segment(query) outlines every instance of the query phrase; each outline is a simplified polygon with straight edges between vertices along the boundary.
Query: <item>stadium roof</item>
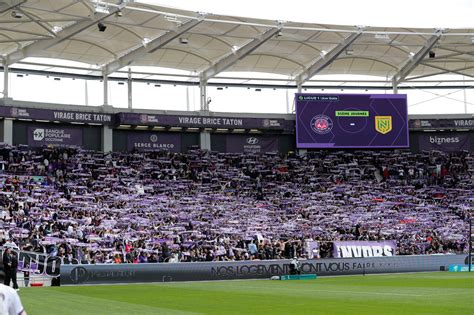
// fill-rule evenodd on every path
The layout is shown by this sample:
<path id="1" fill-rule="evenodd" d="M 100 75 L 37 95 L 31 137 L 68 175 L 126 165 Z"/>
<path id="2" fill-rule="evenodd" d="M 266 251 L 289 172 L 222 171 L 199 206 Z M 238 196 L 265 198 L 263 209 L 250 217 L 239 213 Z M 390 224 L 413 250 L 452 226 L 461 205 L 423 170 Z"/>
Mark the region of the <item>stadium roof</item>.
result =
<path id="1" fill-rule="evenodd" d="M 474 77 L 474 29 L 448 29 L 372 27 L 300 23 L 228 16 L 187 11 L 127 1 L 49 0 L 0 0 L 0 52 L 5 63 L 9 65 L 23 61 L 29 57 L 55 58 L 90 64 L 92 69 L 101 70 L 109 74 L 129 66 L 148 66 L 188 71 L 205 82 L 224 72 L 256 72 L 282 75 L 301 84 L 317 74 L 346 74 L 379 76 L 389 81 L 393 78 L 398 82 L 442 74 L 453 74 Z"/>

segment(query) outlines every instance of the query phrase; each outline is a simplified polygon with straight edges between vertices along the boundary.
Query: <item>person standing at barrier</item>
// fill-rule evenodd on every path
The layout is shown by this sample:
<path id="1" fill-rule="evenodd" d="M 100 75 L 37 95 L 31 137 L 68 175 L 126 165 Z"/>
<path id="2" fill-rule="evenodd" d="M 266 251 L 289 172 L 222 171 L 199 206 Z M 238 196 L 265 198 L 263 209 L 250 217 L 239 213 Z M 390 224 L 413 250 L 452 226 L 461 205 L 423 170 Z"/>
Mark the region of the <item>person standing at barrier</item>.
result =
<path id="1" fill-rule="evenodd" d="M 4 252 L 3 257 L 3 262 L 5 275 L 5 279 L 4 283 L 6 286 L 10 286 L 10 281 L 14 282 L 13 283 L 13 288 L 16 290 L 20 290 L 18 289 L 17 278 L 17 274 L 18 260 L 16 256 L 12 251 L 11 247 L 7 247 Z"/>
<path id="2" fill-rule="evenodd" d="M 24 281 L 24 286 L 27 287 L 28 287 L 30 278 L 30 274 L 29 269 L 30 268 L 29 264 L 26 264 L 25 269 L 24 271 L 23 269 Z"/>
<path id="3" fill-rule="evenodd" d="M 290 262 L 290 274 L 293 275 L 297 275 L 301 274 L 301 265 L 297 257 L 295 256 Z"/>
<path id="4" fill-rule="evenodd" d="M 18 296 L 17 292 L 8 286 L 0 284 L 0 314 L 4 315 L 28 315 L 24 309 L 19 296 Z"/>

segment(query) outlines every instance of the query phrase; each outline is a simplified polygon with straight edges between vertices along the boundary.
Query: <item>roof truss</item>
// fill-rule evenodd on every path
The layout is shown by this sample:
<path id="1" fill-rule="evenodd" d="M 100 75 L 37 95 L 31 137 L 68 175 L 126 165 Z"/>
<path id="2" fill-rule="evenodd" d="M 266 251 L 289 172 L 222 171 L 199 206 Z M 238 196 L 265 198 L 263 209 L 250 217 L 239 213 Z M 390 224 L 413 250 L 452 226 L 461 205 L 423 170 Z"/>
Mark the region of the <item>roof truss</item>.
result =
<path id="1" fill-rule="evenodd" d="M 194 27 L 202 22 L 205 16 L 206 15 L 202 15 L 197 19 L 192 19 L 179 26 L 173 30 L 171 30 L 161 36 L 159 36 L 151 41 L 140 46 L 136 49 L 129 52 L 115 60 L 104 66 L 104 74 L 109 74 L 119 70 L 124 67 L 131 64 L 135 60 L 147 54 L 148 53 L 152 53 L 161 48 L 173 40 L 177 38 Z"/>
<path id="2" fill-rule="evenodd" d="M 248 43 L 219 60 L 200 74 L 200 81 L 207 82 L 211 78 L 223 71 L 227 69 L 240 60 L 247 56 L 254 51 L 260 46 L 270 39 L 279 32 L 281 31 L 282 27 L 280 24 L 278 27 L 268 29 L 263 33 L 256 38 L 255 38 Z"/>
<path id="3" fill-rule="evenodd" d="M 319 54 L 321 56 L 314 60 L 313 63 L 299 74 L 297 75 L 296 80 L 298 86 L 300 86 L 305 82 L 321 71 L 329 65 L 344 51 L 363 33 L 361 28 L 358 33 L 353 33 L 347 37 L 340 43 L 334 48 L 326 54 Z"/>
<path id="4" fill-rule="evenodd" d="M 431 36 L 425 44 L 415 55 L 411 57 L 405 65 L 394 75 L 392 79 L 394 84 L 398 85 L 420 64 L 425 57 L 432 49 L 442 36 L 442 30 L 437 30 L 435 34 Z"/>
<path id="5" fill-rule="evenodd" d="M 56 37 L 39 41 L 36 41 L 22 48 L 21 48 L 6 56 L 5 60 L 7 65 L 10 65 L 19 61 L 25 58 L 33 56 L 38 52 L 49 48 L 62 42 L 74 36 L 97 23 L 102 21 L 121 10 L 125 4 L 121 5 L 123 6 L 115 7 L 110 9 L 109 13 L 105 14 L 97 12 L 88 19 L 77 22 L 61 31 L 56 34 Z"/>

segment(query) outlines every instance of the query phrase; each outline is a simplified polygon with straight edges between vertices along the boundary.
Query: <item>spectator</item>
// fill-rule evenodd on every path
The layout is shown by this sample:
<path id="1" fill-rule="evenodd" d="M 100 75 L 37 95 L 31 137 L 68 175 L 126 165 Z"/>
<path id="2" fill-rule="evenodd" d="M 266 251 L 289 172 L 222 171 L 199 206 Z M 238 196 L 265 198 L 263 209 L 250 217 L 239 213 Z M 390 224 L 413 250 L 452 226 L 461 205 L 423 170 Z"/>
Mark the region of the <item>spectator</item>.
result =
<path id="1" fill-rule="evenodd" d="M 312 239 L 320 243 L 320 254 L 322 258 L 331 256 L 331 241 L 397 239 L 399 254 L 425 254 L 465 251 L 467 242 L 467 218 L 472 199 L 474 161 L 469 152 L 444 153 L 434 152 L 413 153 L 406 151 L 314 151 L 303 157 L 297 156 L 227 154 L 192 150 L 186 153 L 150 152 L 114 153 L 106 155 L 90 151 L 63 148 L 31 150 L 25 147 L 7 147 L 2 149 L 5 157 L 5 172 L 0 175 L 0 215 L 4 218 L 0 225 L 0 244 L 13 243 L 23 249 L 56 255 L 64 262 L 111 263 L 134 262 L 205 261 L 305 257 L 304 240 Z M 425 176 L 436 172 L 437 165 L 441 165 L 441 176 Z M 433 241 L 426 241 L 431 234 Z"/>
<path id="2" fill-rule="evenodd" d="M 10 282 L 13 282 L 13 289 L 17 290 L 18 291 L 19 290 L 17 282 L 17 274 L 18 260 L 16 256 L 12 251 L 12 248 L 9 246 L 7 246 L 4 251 L 3 256 L 3 265 L 5 274 L 5 278 L 4 283 L 6 286 L 10 286 Z"/>

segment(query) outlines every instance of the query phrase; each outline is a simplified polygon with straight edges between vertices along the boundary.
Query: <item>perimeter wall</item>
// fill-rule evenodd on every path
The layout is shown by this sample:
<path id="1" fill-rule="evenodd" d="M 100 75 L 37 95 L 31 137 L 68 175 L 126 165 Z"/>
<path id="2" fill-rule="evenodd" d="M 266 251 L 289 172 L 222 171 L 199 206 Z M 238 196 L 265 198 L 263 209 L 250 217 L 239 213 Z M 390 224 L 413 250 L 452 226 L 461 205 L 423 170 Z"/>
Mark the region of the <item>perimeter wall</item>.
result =
<path id="1" fill-rule="evenodd" d="M 273 276 L 289 274 L 289 260 L 271 260 L 269 261 L 210 262 L 179 263 L 145 264 L 89 265 L 61 265 L 60 275 L 61 285 L 92 284 L 131 283 L 150 282 L 191 281 L 245 279 L 268 279 Z M 302 273 L 324 276 L 389 273 L 435 271 L 446 271 L 451 264 L 464 264 L 467 260 L 467 255 L 424 255 L 422 256 L 402 256 L 363 258 L 326 259 L 314 260 L 301 260 Z"/>

